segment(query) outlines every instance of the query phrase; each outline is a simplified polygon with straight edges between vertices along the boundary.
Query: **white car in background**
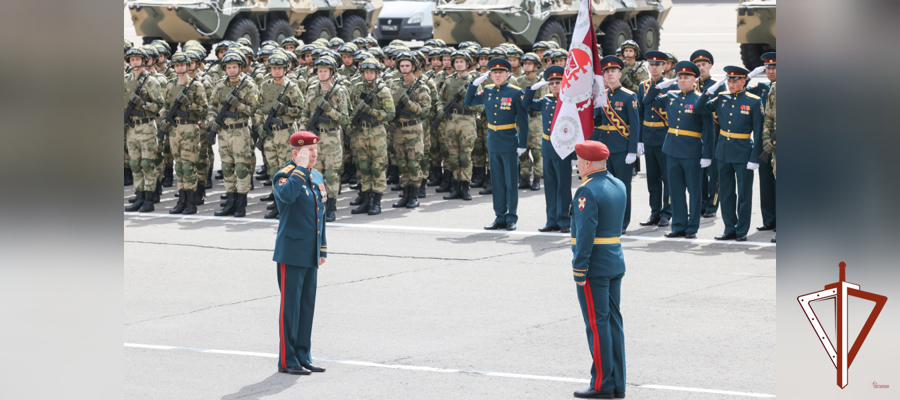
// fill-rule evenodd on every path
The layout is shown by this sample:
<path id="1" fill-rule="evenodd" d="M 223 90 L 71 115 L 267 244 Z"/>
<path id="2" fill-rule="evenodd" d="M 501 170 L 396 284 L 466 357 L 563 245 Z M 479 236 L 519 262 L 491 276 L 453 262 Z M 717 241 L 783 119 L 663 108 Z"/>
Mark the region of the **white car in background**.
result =
<path id="1" fill-rule="evenodd" d="M 409 1 L 383 0 L 384 7 L 379 14 L 376 24 L 372 31 L 372 36 L 378 40 L 379 46 L 385 47 L 393 40 L 398 39 L 406 41 L 423 41 L 433 38 L 432 19 L 431 15 L 436 6 L 435 0 L 419 0 Z"/>

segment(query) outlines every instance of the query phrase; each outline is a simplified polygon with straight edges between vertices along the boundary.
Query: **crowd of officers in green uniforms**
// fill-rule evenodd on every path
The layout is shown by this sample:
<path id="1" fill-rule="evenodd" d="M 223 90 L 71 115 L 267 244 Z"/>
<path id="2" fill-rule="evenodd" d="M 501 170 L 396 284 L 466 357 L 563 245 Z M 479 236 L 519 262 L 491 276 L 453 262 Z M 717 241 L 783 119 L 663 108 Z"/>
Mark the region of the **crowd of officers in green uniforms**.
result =
<path id="1" fill-rule="evenodd" d="M 252 170 L 256 164 L 254 145 L 261 148 L 265 167 L 257 171 L 257 180 L 266 181 L 291 160 L 288 139 L 296 130 L 312 130 L 320 136 L 318 169 L 325 177 L 328 198 L 326 220 L 335 220 L 336 199 L 343 183 L 360 193 L 351 203 L 353 214 L 380 215 L 382 196 L 388 188 L 402 193 L 393 207 L 415 208 L 426 194 L 425 186 L 435 186 L 444 199 L 472 200 L 469 188 L 482 188 L 478 194 L 492 194 L 486 142 L 487 126 L 483 106 L 467 107 L 462 103 L 467 86 L 480 74 L 488 73 L 489 59 L 505 58 L 511 66 L 509 83 L 525 88 L 540 81 L 543 70 L 550 65 L 566 66 L 567 52 L 554 42 L 537 42 L 528 54 L 511 43 L 487 49 L 474 42 L 462 42 L 454 50 L 435 38 L 414 51 L 398 40 L 381 49 L 373 38 L 358 38 L 346 43 L 341 38 L 321 39 L 305 45 L 290 37 L 279 43 L 265 41 L 255 55 L 248 39 L 218 42 L 212 49 L 216 59 L 209 62 L 204 46 L 190 40 L 175 54 L 163 40 L 137 47 L 125 40 L 125 100 L 126 106 L 125 145 L 125 185 L 133 184 L 136 193 L 126 211 L 152 212 L 164 187 L 177 185 L 178 202 L 169 213 L 194 214 L 213 182 L 214 140 L 219 139 L 219 153 L 226 193 L 216 216 L 245 216 L 248 192 L 253 188 Z M 519 189 L 539 190 L 542 176 L 540 112 L 531 113 L 528 148 L 519 158 Z M 651 76 L 638 44 L 629 39 L 616 52 L 623 60 L 621 86 L 635 93 Z M 659 80 L 675 78 L 677 58 L 668 52 Z M 279 216 L 271 193 L 260 200 L 271 201 L 266 219 Z M 180 108 L 173 118 L 165 118 L 174 104 Z M 224 106 L 222 124 L 215 123 Z M 640 170 L 640 161 L 634 163 L 634 173 Z M 774 214 L 765 224 L 774 225 Z M 546 87 L 537 96 L 549 94 Z"/>

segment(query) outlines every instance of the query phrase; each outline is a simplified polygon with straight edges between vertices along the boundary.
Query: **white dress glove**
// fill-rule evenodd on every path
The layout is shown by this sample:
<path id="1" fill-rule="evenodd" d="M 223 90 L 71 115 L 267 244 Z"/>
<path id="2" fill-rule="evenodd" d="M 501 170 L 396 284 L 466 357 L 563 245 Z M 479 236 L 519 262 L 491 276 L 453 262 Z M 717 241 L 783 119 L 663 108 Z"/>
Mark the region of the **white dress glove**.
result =
<path id="1" fill-rule="evenodd" d="M 658 88 L 663 89 L 667 88 L 677 82 L 677 78 L 671 78 L 673 79 L 669 79 L 662 82 L 657 85 Z"/>
<path id="2" fill-rule="evenodd" d="M 760 167 L 758 163 L 748 162 L 747 167 L 745 167 L 749 170 L 755 170 Z"/>
<path id="3" fill-rule="evenodd" d="M 519 156 L 520 156 L 526 152 L 526 148 L 517 148 L 518 157 Z"/>
<path id="4" fill-rule="evenodd" d="M 488 72 L 486 72 L 474 80 L 473 83 L 476 86 L 478 86 L 482 84 L 488 78 L 490 73 Z"/>
<path id="5" fill-rule="evenodd" d="M 708 89 L 706 92 L 709 95 L 714 95 L 717 89 L 725 83 L 726 79 L 721 79 L 723 80 L 720 80 Z"/>
<path id="6" fill-rule="evenodd" d="M 550 84 L 549 83 L 551 82 L 543 80 L 539 82 L 533 85 L 532 85 L 530 89 L 536 91 L 542 87 L 543 87 Z"/>
<path id="7" fill-rule="evenodd" d="M 631 164 L 635 162 L 637 157 L 636 154 L 637 153 L 628 153 L 625 160 L 626 164 Z"/>
<path id="8" fill-rule="evenodd" d="M 710 166 L 711 164 L 711 159 L 702 159 L 701 158 L 700 163 L 701 168 L 706 168 Z"/>
<path id="9" fill-rule="evenodd" d="M 748 80 L 764 72 L 767 66 L 763 65 L 758 67 L 749 73 L 747 77 Z"/>
<path id="10" fill-rule="evenodd" d="M 640 157 L 641 156 L 645 154 L 644 144 L 639 142 L 637 146 L 637 153 Z"/>

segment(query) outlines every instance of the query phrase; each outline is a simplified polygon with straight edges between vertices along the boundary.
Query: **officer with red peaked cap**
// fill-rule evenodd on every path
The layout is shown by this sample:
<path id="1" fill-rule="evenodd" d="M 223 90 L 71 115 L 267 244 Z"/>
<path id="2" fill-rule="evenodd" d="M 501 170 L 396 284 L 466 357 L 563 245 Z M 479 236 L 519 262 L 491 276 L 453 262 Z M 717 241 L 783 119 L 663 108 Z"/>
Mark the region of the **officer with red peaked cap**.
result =
<path id="1" fill-rule="evenodd" d="M 625 263 L 620 241 L 622 223 L 625 213 L 627 197 L 624 183 L 610 174 L 606 167 L 609 150 L 604 143 L 589 140 L 576 145 L 577 165 L 583 184 L 576 190 L 571 208 L 571 227 L 573 258 L 572 264 L 574 279 L 577 285 L 577 295 L 584 320 L 593 363 L 589 388 L 574 393 L 576 398 L 624 398 L 626 386 L 623 320 L 620 311 L 621 285 L 625 270 Z"/>
<path id="2" fill-rule="evenodd" d="M 318 137 L 310 132 L 302 131 L 293 134 L 290 138 L 292 160 L 272 178 L 274 195 L 279 212 L 279 219 L 273 260 L 277 263 L 279 288 L 281 293 L 279 324 L 280 341 L 278 371 L 291 374 L 307 375 L 313 372 L 324 372 L 326 369 L 311 365 L 311 332 L 316 293 L 318 267 L 324 263 L 327 256 L 327 244 L 325 230 L 326 192 L 323 175 L 314 168 L 316 162 Z"/>

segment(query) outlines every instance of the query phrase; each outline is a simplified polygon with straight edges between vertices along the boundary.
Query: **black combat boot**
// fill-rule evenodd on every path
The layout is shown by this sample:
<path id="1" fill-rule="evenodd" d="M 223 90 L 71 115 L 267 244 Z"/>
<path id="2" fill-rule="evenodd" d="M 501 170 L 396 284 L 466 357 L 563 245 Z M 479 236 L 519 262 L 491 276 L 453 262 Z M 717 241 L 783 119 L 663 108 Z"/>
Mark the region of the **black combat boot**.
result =
<path id="1" fill-rule="evenodd" d="M 451 179 L 450 192 L 442 197 L 446 200 L 457 199 L 461 199 L 460 182 L 454 179 Z"/>
<path id="2" fill-rule="evenodd" d="M 124 186 L 128 186 L 133 185 L 133 174 L 131 169 L 129 168 L 124 168 Z"/>
<path id="3" fill-rule="evenodd" d="M 252 179 L 250 179 L 250 189 L 251 191 L 255 189 L 254 182 L 254 180 Z"/>
<path id="4" fill-rule="evenodd" d="M 389 164 L 386 171 L 386 185 L 392 185 L 399 182 L 399 171 L 398 167 L 392 164 Z M 397 174 L 395 174 L 395 169 L 397 170 Z"/>
<path id="5" fill-rule="evenodd" d="M 368 215 L 376 215 L 381 214 L 382 211 L 380 202 L 382 198 L 383 193 L 373 193 L 370 202 L 371 205 L 368 211 Z"/>
<path id="6" fill-rule="evenodd" d="M 485 167 L 473 167 L 473 174 L 472 181 L 469 186 L 474 188 L 479 187 L 483 187 L 485 180 Z"/>
<path id="7" fill-rule="evenodd" d="M 178 200 L 175 207 L 173 209 L 169 210 L 169 214 L 181 214 L 185 209 L 185 199 L 184 190 L 179 190 L 178 193 L 179 193 Z"/>
<path id="8" fill-rule="evenodd" d="M 223 173 L 221 169 L 219 170 L 217 170 L 215 175 L 215 179 L 221 180 L 224 179 Z"/>
<path id="9" fill-rule="evenodd" d="M 419 206 L 419 201 L 417 195 L 418 187 L 414 186 L 409 186 L 405 188 L 408 192 L 408 196 L 409 200 L 407 204 L 406 203 L 406 208 L 415 208 Z"/>
<path id="10" fill-rule="evenodd" d="M 483 189 L 479 191 L 479 194 L 483 195 L 492 194 L 492 189 L 491 174 L 489 170 L 486 172 L 485 179 Z"/>
<path id="11" fill-rule="evenodd" d="M 234 214 L 236 205 L 236 200 L 237 194 L 234 192 L 227 192 L 226 197 L 227 199 L 223 208 L 213 214 L 216 216 L 229 216 Z"/>
<path id="12" fill-rule="evenodd" d="M 260 198 L 259 200 L 264 202 L 269 201 L 273 201 L 275 200 L 274 196 L 274 192 L 269 192 L 271 193 L 267 195 Z"/>
<path id="13" fill-rule="evenodd" d="M 358 191 L 358 196 L 352 201 L 350 203 L 351 206 L 357 206 L 363 203 L 364 199 L 365 199 L 364 194 L 364 192 L 360 191 L 359 193 Z"/>
<path id="14" fill-rule="evenodd" d="M 135 196 L 135 200 L 132 205 L 129 206 L 125 208 L 126 213 L 127 212 L 134 212 L 138 211 L 141 207 L 143 202 L 143 194 L 146 192 L 141 191 L 137 191 Z"/>
<path id="15" fill-rule="evenodd" d="M 326 205 L 326 222 L 332 222 L 336 220 L 336 198 L 328 198 Z"/>
<path id="16" fill-rule="evenodd" d="M 426 179 L 424 179 L 428 182 L 430 182 L 436 179 L 435 166 L 434 168 L 433 166 L 429 168 L 429 173 Z"/>
<path id="17" fill-rule="evenodd" d="M 441 185 L 442 181 L 442 170 L 440 166 L 436 166 L 431 168 L 432 170 L 427 182 L 427 186 L 432 187 Z"/>
<path id="18" fill-rule="evenodd" d="M 277 205 L 277 203 L 275 202 L 273 202 L 268 205 L 267 205 L 266 209 L 268 210 L 272 210 L 276 209 Z"/>
<path id="19" fill-rule="evenodd" d="M 263 169 L 262 173 L 261 173 L 256 176 L 256 180 L 262 181 L 266 181 L 270 179 L 269 175 L 266 169 Z"/>
<path id="20" fill-rule="evenodd" d="M 228 197 L 227 192 L 220 195 L 220 199 L 222 200 L 226 200 Z"/>
<path id="21" fill-rule="evenodd" d="M 278 219 L 280 215 L 279 211 L 276 206 L 268 213 L 264 215 L 265 220 L 266 219 Z"/>
<path id="22" fill-rule="evenodd" d="M 173 167 L 167 166 L 165 167 L 164 168 L 164 173 L 162 181 L 162 186 L 165 187 L 171 187 L 173 184 Z"/>
<path id="23" fill-rule="evenodd" d="M 372 196 L 372 192 L 360 192 L 361 201 L 359 205 L 360 206 L 350 211 L 353 214 L 363 214 L 368 212 L 371 206 Z"/>
<path id="24" fill-rule="evenodd" d="M 235 210 L 233 216 L 238 218 L 246 216 L 247 197 L 246 193 L 242 194 L 238 193 L 237 196 Z"/>
<path id="25" fill-rule="evenodd" d="M 350 176 L 350 179 L 348 183 L 351 185 L 357 185 L 358 183 L 358 169 L 356 165 L 357 164 L 352 164 L 353 168 L 352 167 L 352 172 Z"/>
<path id="26" fill-rule="evenodd" d="M 531 184 L 527 176 L 525 177 L 520 177 L 519 183 L 518 185 L 518 189 L 524 189 L 528 188 L 529 189 L 531 188 Z"/>
<path id="27" fill-rule="evenodd" d="M 459 184 L 460 198 L 467 201 L 472 199 L 470 192 L 470 183 L 466 181 L 460 181 Z"/>
<path id="28" fill-rule="evenodd" d="M 144 200 L 139 210 L 137 211 L 142 212 L 151 212 L 155 210 L 153 204 L 152 198 L 155 192 L 153 191 L 144 191 L 144 197 L 143 195 Z M 149 201 L 146 199 L 151 199 Z"/>
<path id="29" fill-rule="evenodd" d="M 399 208 L 406 207 L 410 200 L 408 187 L 404 187 L 402 191 L 400 200 L 392 205 L 393 208 Z"/>
<path id="30" fill-rule="evenodd" d="M 194 204 L 197 205 L 202 205 L 205 203 L 205 199 L 206 189 L 204 186 L 198 184 L 198 188 L 194 195 Z"/>
<path id="31" fill-rule="evenodd" d="M 129 197 L 127 201 L 130 203 L 134 203 L 138 200 L 140 192 L 141 191 L 136 190 L 133 196 Z"/>
<path id="32" fill-rule="evenodd" d="M 212 176 L 213 178 L 213 171 L 212 167 L 210 167 L 207 175 L 207 179 L 205 187 L 206 188 L 208 189 L 213 187 L 213 181 Z"/>
<path id="33" fill-rule="evenodd" d="M 179 189 L 174 193 L 174 197 L 179 198 L 181 195 L 181 189 Z"/>
<path id="34" fill-rule="evenodd" d="M 540 190 L 541 186 L 540 185 L 541 177 L 537 176 L 535 176 L 532 181 L 531 186 L 530 184 L 530 189 L 534 191 Z"/>
<path id="35" fill-rule="evenodd" d="M 424 179 L 420 184 L 416 191 L 417 196 L 415 197 L 420 198 L 425 198 L 426 196 L 426 182 Z"/>
<path id="36" fill-rule="evenodd" d="M 161 180 L 158 180 L 156 184 L 156 188 L 155 190 L 151 192 L 152 199 L 152 203 L 154 204 L 159 203 L 160 199 L 160 196 L 162 192 L 162 184 Z"/>
<path id="37" fill-rule="evenodd" d="M 354 164 L 350 163 L 344 166 L 344 170 L 341 176 L 341 184 L 348 184 L 350 180 L 350 178 L 353 173 L 353 165 Z"/>
<path id="38" fill-rule="evenodd" d="M 452 176 L 452 171 L 445 169 L 441 179 L 441 183 L 439 187 L 435 191 L 439 193 L 449 192 L 451 190 Z"/>
<path id="39" fill-rule="evenodd" d="M 186 215 L 195 214 L 197 213 L 197 209 L 195 204 L 195 200 L 196 192 L 193 190 L 185 190 L 182 197 L 184 201 L 185 206 L 182 214 Z"/>

